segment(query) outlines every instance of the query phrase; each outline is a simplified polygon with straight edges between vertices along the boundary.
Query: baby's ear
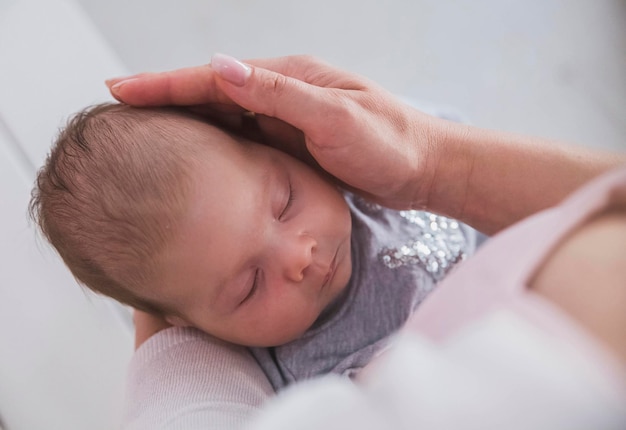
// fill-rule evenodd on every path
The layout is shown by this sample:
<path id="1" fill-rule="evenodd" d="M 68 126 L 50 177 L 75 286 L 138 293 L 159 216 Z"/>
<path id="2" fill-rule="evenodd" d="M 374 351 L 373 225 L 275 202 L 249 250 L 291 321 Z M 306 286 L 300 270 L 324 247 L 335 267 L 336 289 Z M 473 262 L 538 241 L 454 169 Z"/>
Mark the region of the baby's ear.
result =
<path id="1" fill-rule="evenodd" d="M 190 326 L 190 324 L 182 318 L 178 316 L 170 315 L 166 316 L 165 315 L 165 320 L 170 324 L 174 326 L 181 327 L 185 327 Z"/>

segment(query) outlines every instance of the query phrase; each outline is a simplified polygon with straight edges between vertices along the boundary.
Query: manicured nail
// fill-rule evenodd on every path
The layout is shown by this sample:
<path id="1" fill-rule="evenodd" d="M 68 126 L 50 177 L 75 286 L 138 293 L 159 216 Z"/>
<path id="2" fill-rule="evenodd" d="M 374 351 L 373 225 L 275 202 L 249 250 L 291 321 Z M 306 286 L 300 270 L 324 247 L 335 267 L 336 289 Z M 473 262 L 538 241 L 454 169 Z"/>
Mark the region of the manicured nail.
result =
<path id="1" fill-rule="evenodd" d="M 221 78 L 237 86 L 243 86 L 251 74 L 251 68 L 243 63 L 232 57 L 224 54 L 216 53 L 211 57 L 211 66 Z"/>
<path id="2" fill-rule="evenodd" d="M 110 87 L 110 90 L 112 94 L 116 97 L 119 95 L 119 91 L 123 85 L 124 85 L 130 82 L 135 81 L 138 79 L 136 78 L 129 78 L 131 79 L 126 79 L 116 83 Z"/>
<path id="3" fill-rule="evenodd" d="M 111 87 L 117 83 L 131 79 L 140 76 L 137 74 L 133 75 L 125 76 L 120 76 L 104 80 L 107 87 Z"/>
<path id="4" fill-rule="evenodd" d="M 124 78 L 118 77 L 117 78 L 113 78 L 105 80 L 105 85 L 110 88 L 110 87 L 119 82 L 124 80 Z"/>

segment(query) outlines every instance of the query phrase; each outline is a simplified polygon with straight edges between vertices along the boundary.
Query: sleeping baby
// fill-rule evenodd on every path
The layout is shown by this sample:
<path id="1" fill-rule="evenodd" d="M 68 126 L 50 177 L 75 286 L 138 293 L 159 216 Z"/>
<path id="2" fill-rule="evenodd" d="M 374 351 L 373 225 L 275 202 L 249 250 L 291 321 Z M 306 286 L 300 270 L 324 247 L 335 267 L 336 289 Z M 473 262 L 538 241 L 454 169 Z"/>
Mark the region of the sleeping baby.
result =
<path id="1" fill-rule="evenodd" d="M 221 339 L 248 347 L 276 390 L 292 382 L 331 372 L 352 375 L 384 348 L 390 335 L 397 331 L 443 275 L 474 250 L 474 230 L 453 220 L 426 212 L 389 210 L 348 193 L 303 163 L 282 152 L 225 131 L 188 112 L 172 108 L 140 109 L 120 104 L 105 104 L 86 109 L 74 116 L 60 134 L 38 175 L 31 203 L 31 213 L 49 242 L 53 245 L 78 281 L 91 289 L 135 308 L 165 317 L 173 325 L 194 327 Z"/>

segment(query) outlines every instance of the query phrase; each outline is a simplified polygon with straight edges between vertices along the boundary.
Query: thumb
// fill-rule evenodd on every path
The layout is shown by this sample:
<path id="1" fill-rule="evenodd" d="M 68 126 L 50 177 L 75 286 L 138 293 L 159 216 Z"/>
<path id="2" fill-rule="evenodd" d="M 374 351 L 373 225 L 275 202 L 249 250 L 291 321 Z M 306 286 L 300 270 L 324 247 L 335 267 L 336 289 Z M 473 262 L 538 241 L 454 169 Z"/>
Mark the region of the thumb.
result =
<path id="1" fill-rule="evenodd" d="M 326 123 L 332 116 L 337 106 L 331 101 L 337 98 L 329 96 L 331 89 L 324 88 L 309 84 L 303 81 L 272 71 L 240 62 L 234 58 L 223 54 L 215 54 L 211 60 L 211 66 L 218 76 L 217 84 L 220 88 L 233 102 L 250 111 L 279 119 L 307 133 L 314 132 Z"/>

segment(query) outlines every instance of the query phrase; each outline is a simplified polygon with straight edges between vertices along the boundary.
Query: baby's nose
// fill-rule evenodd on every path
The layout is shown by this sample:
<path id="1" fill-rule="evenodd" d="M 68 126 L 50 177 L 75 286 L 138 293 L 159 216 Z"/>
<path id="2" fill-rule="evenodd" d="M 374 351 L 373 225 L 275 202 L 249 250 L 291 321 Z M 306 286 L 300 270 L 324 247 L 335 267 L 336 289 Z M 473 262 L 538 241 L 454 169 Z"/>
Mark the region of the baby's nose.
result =
<path id="1" fill-rule="evenodd" d="M 301 233 L 293 240 L 291 246 L 284 247 L 284 253 L 283 257 L 284 261 L 284 273 L 286 278 L 294 282 L 299 282 L 303 280 L 305 275 L 306 269 L 311 266 L 313 259 L 313 255 L 317 246 L 316 240 L 311 236 L 305 233 Z"/>

